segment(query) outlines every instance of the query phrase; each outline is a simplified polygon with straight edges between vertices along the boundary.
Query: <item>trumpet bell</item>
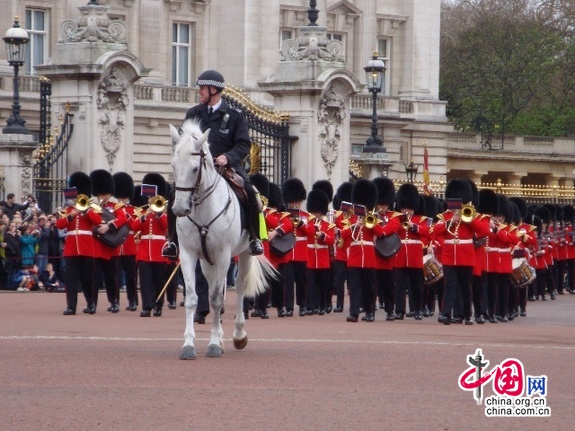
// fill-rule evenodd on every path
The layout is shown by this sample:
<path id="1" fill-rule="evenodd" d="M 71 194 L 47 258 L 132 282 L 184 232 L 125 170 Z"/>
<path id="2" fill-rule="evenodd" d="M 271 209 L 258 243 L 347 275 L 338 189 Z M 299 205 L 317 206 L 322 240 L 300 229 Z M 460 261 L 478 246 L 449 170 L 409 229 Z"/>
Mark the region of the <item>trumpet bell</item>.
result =
<path id="1" fill-rule="evenodd" d="M 368 213 L 365 218 L 364 223 L 364 225 L 367 227 L 365 228 L 371 229 L 377 224 L 379 220 L 377 216 L 373 213 Z"/>
<path id="2" fill-rule="evenodd" d="M 476 211 L 474 206 L 471 204 L 467 204 L 462 207 L 461 212 L 461 221 L 465 223 L 469 223 L 474 219 L 476 215 Z"/>
<path id="3" fill-rule="evenodd" d="M 166 200 L 163 196 L 159 195 L 152 198 L 151 198 L 149 207 L 153 212 L 160 213 L 164 212 L 164 211 L 166 207 Z"/>
<path id="4" fill-rule="evenodd" d="M 81 212 L 87 211 L 91 206 L 92 202 L 91 204 L 90 198 L 87 195 L 81 194 L 77 196 L 76 201 L 74 204 L 74 208 Z"/>

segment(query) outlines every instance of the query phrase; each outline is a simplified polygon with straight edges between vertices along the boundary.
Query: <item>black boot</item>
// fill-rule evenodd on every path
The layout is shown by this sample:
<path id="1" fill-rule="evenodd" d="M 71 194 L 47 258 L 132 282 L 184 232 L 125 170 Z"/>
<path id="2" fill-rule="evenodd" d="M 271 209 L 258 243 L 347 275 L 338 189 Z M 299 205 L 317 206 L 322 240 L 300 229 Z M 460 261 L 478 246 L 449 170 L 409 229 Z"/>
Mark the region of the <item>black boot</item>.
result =
<path id="1" fill-rule="evenodd" d="M 256 238 L 252 240 L 251 241 L 249 245 L 249 251 L 250 255 L 254 256 L 261 255 L 264 253 L 263 245 L 260 239 Z"/>
<path id="2" fill-rule="evenodd" d="M 170 241 L 167 241 L 164 245 L 161 252 L 161 256 L 167 258 L 171 260 L 177 260 L 178 256 L 178 250 L 177 246 L 174 242 Z"/>

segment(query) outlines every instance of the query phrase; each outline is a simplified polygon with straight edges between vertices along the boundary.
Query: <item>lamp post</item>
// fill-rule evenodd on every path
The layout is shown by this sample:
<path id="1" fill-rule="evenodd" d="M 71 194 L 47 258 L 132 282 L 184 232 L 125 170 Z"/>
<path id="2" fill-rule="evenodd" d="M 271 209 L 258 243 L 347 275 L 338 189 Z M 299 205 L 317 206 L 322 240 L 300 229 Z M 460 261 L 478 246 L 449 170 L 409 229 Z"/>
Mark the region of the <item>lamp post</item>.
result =
<path id="1" fill-rule="evenodd" d="M 364 68 L 366 74 L 367 88 L 372 93 L 373 105 L 371 132 L 371 136 L 367 139 L 366 144 L 363 149 L 363 153 L 386 153 L 385 149 L 383 146 L 383 139 L 378 136 L 377 118 L 377 93 L 383 92 L 384 81 L 384 77 L 386 69 L 385 63 L 380 59 L 378 57 L 378 52 L 374 51 L 372 57 Z"/>
<path id="2" fill-rule="evenodd" d="M 411 184 L 415 181 L 418 171 L 419 165 L 415 165 L 412 159 L 409 164 L 410 165 L 405 165 L 405 169 L 407 177 L 407 179 Z"/>
<path id="3" fill-rule="evenodd" d="M 26 54 L 26 48 L 29 40 L 28 33 L 19 26 L 19 20 L 16 15 L 13 27 L 8 30 L 3 39 L 6 44 L 7 54 L 7 59 L 9 64 L 14 67 L 13 90 L 12 114 L 7 120 L 7 127 L 3 127 L 3 133 L 8 134 L 29 134 L 30 132 L 25 125 L 25 121 L 20 115 L 19 90 L 19 68 L 24 65 Z"/>

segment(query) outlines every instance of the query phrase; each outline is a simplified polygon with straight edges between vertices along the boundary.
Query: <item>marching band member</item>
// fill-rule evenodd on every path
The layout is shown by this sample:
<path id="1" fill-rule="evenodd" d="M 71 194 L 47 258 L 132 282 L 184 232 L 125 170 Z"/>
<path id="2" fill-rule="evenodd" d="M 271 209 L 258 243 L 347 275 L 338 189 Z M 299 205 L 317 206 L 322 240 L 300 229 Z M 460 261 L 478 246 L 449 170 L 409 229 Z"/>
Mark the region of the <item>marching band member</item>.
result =
<path id="1" fill-rule="evenodd" d="M 552 247 L 548 230 L 548 226 L 550 221 L 551 215 L 548 209 L 544 206 L 538 206 L 533 211 L 533 224 L 538 226 L 538 246 L 539 250 L 536 254 L 536 261 L 535 265 L 537 277 L 536 280 L 537 284 L 537 288 L 534 293 L 529 299 L 534 300 L 540 296 L 542 300 L 546 300 L 546 290 L 549 294 L 551 299 L 555 300 L 555 293 L 553 290 L 553 276 L 550 268 L 553 264 Z M 538 225 L 540 223 L 540 230 Z"/>
<path id="2" fill-rule="evenodd" d="M 138 306 L 137 279 L 136 256 L 136 246 L 134 236 L 134 227 L 137 216 L 135 214 L 135 208 L 130 202 L 134 197 L 134 185 L 132 177 L 128 174 L 124 172 L 117 172 L 112 175 L 115 187 L 115 197 L 124 205 L 120 208 L 124 211 L 126 219 L 130 229 L 127 239 L 120 247 L 119 255 L 113 259 L 117 259 L 117 266 L 119 271 L 123 270 L 125 278 L 126 291 L 128 302 L 126 310 L 131 311 L 136 311 Z"/>
<path id="3" fill-rule="evenodd" d="M 389 257 L 382 257 L 376 252 L 375 264 L 376 268 L 377 295 L 380 309 L 385 309 L 386 315 L 386 321 L 394 321 L 396 316 L 394 311 L 395 305 L 395 284 L 394 271 L 396 256 L 395 254 Z M 397 234 L 402 226 L 400 219 L 401 214 L 392 210 L 395 202 L 395 187 L 393 183 L 389 178 L 383 177 L 377 177 L 373 181 L 377 189 L 377 201 L 375 212 L 385 228 L 387 232 L 387 236 Z"/>
<path id="4" fill-rule="evenodd" d="M 78 209 L 73 205 L 67 206 L 56 223 L 56 227 L 61 230 L 66 229 L 66 240 L 64 245 L 63 256 L 66 270 L 64 274 L 64 279 L 66 290 L 66 298 L 67 306 L 63 313 L 65 315 L 76 315 L 78 289 L 80 284 L 88 306 L 82 311 L 93 315 L 96 311 L 97 290 L 94 285 L 94 280 L 96 249 L 96 241 L 91 231 L 102 222 L 101 216 L 89 205 L 89 197 L 91 193 L 91 184 L 90 177 L 82 172 L 75 172 L 70 175 L 68 182 L 70 189 L 66 189 L 64 193 L 68 191 L 73 192 L 75 196 L 68 195 L 66 199 L 76 199 L 79 195 L 86 199 L 85 208 Z"/>
<path id="5" fill-rule="evenodd" d="M 285 266 L 285 296 L 286 312 L 288 315 L 293 314 L 294 306 L 294 286 L 295 288 L 295 301 L 299 307 L 299 316 L 305 316 L 307 313 L 305 305 L 306 303 L 306 274 L 307 252 L 307 237 L 302 227 L 302 222 L 308 219 L 309 214 L 301 209 L 302 202 L 306 199 L 307 193 L 302 181 L 297 178 L 290 178 L 283 182 L 281 188 L 283 197 L 287 207 L 287 211 L 290 212 L 294 226 L 293 232 L 296 238 L 296 244 L 293 250 L 289 254 L 289 260 Z"/>
<path id="6" fill-rule="evenodd" d="M 559 245 L 557 215 L 557 206 L 551 203 L 543 204 L 550 212 L 550 220 L 547 226 L 547 231 L 549 234 L 549 240 L 552 247 L 551 252 L 553 259 L 550 268 L 553 279 L 553 291 L 558 294 L 562 294 L 562 284 L 559 273 L 560 265 L 558 261 L 559 253 L 558 249 Z"/>
<path id="7" fill-rule="evenodd" d="M 152 200 L 159 196 L 165 198 L 167 191 L 167 184 L 160 174 L 151 173 L 144 176 L 141 191 L 142 195 L 147 197 L 150 203 L 148 208 L 136 221 L 133 228 L 140 233 L 137 254 L 137 260 L 140 279 L 141 302 L 142 306 L 141 317 L 150 317 L 151 313 L 158 317 L 162 315 L 164 297 L 157 299 L 166 281 L 166 266 L 167 258 L 163 257 L 161 251 L 166 240 L 167 224 L 166 204 L 161 212 L 152 210 Z"/>
<path id="8" fill-rule="evenodd" d="M 314 314 L 324 315 L 326 312 L 327 294 L 330 284 L 330 246 L 333 246 L 335 238 L 334 229 L 335 225 L 327 222 L 325 218 L 328 211 L 329 197 L 321 190 L 312 190 L 308 194 L 306 205 L 306 209 L 310 216 L 302 226 L 307 238 L 307 261 L 306 265 L 307 273 L 307 285 L 306 310 L 310 311 Z"/>
<path id="9" fill-rule="evenodd" d="M 290 213 L 286 213 L 280 186 L 274 183 L 270 183 L 270 189 L 267 212 L 265 212 L 265 219 L 268 230 L 268 241 L 263 243 L 269 250 L 269 259 L 272 264 L 278 270 L 280 277 L 271 281 L 272 301 L 277 310 L 278 317 L 293 317 L 293 309 L 288 312 L 285 308 L 285 298 L 284 279 L 285 267 L 289 259 L 290 254 L 289 252 L 281 256 L 274 254 L 271 250 L 270 243 L 274 238 L 283 236 L 294 231 L 293 225 L 290 218 Z"/>
<path id="10" fill-rule="evenodd" d="M 575 233 L 574 225 L 575 221 L 575 208 L 571 205 L 563 205 L 563 212 L 564 230 L 567 252 L 566 260 L 567 288 L 570 294 L 575 294 L 575 243 L 574 239 Z"/>
<path id="11" fill-rule="evenodd" d="M 445 291 L 438 322 L 449 325 L 451 321 L 451 315 L 456 306 L 457 295 L 461 298 L 464 316 L 466 324 L 471 325 L 471 303 L 470 294 L 473 266 L 475 259 L 473 236 L 481 237 L 487 234 L 483 225 L 475 216 L 471 215 L 467 221 L 462 219 L 463 205 L 472 201 L 472 188 L 468 181 L 459 179 L 453 179 L 447 184 L 445 195 L 448 200 L 448 210 L 438 216 L 439 220 L 434 227 L 433 232 L 443 238 L 442 255 L 442 260 L 445 282 Z"/>
<path id="12" fill-rule="evenodd" d="M 400 230 L 401 246 L 396 256 L 395 267 L 396 294 L 395 311 L 398 320 L 402 320 L 406 314 L 406 305 L 405 290 L 408 290 L 410 310 L 409 316 L 413 316 L 417 320 L 422 320 L 422 314 L 423 264 L 423 244 L 431 231 L 425 216 L 424 199 L 420 197 L 416 186 L 411 183 L 405 183 L 397 190 L 397 208 L 405 219 Z"/>
<path id="13" fill-rule="evenodd" d="M 113 220 L 106 222 L 104 220 L 97 230 L 98 234 L 103 235 L 112 230 L 116 230 L 128 222 L 122 204 L 111 198 L 114 196 L 114 182 L 111 174 L 107 170 L 99 169 L 91 172 L 90 175 L 92 186 L 92 195 L 97 197 L 100 208 L 110 211 L 114 216 Z M 117 272 L 117 262 L 114 258 L 120 255 L 120 247 L 111 247 L 97 240 L 99 255 L 96 259 L 97 269 L 100 273 L 101 277 L 105 284 L 107 298 L 110 305 L 107 310 L 112 313 L 119 313 L 119 287 L 116 276 Z"/>
<path id="14" fill-rule="evenodd" d="M 430 231 L 428 236 L 424 241 L 424 248 L 423 252 L 424 258 L 424 269 L 425 267 L 425 258 L 434 258 L 440 264 L 439 260 L 441 248 L 439 243 L 433 233 L 433 226 L 436 220 L 439 209 L 440 202 L 433 196 L 424 195 L 425 205 L 425 213 Z M 422 301 L 423 317 L 430 317 L 434 315 L 436 307 L 436 295 L 440 305 L 442 298 L 443 275 L 441 272 L 439 279 L 433 282 L 427 282 L 426 279 L 423 286 Z M 425 270 L 424 275 L 425 278 Z"/>
<path id="15" fill-rule="evenodd" d="M 334 290 L 336 295 L 336 305 L 332 312 L 339 313 L 343 312 L 345 293 L 345 285 L 348 279 L 347 274 L 347 251 L 350 240 L 344 240 L 341 236 L 341 232 L 345 227 L 349 225 L 349 213 L 341 208 L 343 202 L 351 203 L 351 193 L 353 185 L 351 182 L 344 182 L 337 188 L 336 193 L 332 201 L 332 207 L 336 210 L 335 217 L 336 228 L 335 233 L 336 239 L 334 248 L 333 275 Z"/>
<path id="16" fill-rule="evenodd" d="M 359 179 L 354 184 L 352 190 L 352 202 L 354 206 L 355 215 L 350 220 L 351 224 L 342 230 L 341 234 L 343 239 L 351 240 L 348 250 L 348 267 L 349 297 L 350 301 L 347 322 L 357 322 L 359 317 L 360 309 L 363 305 L 366 314 L 365 321 L 370 322 L 374 321 L 376 287 L 375 286 L 375 249 L 374 242 L 377 236 L 383 234 L 381 226 L 377 223 L 369 227 L 365 222 L 368 211 L 374 209 L 377 201 L 377 188 L 371 180 Z"/>

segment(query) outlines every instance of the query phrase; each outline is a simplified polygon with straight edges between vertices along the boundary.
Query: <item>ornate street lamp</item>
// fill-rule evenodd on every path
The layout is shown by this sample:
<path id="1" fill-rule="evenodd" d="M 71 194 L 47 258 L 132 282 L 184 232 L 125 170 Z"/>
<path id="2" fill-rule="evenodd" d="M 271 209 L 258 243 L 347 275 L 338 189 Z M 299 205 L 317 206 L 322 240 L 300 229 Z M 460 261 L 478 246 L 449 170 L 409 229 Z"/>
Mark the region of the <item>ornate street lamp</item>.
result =
<path id="1" fill-rule="evenodd" d="M 405 171 L 407 176 L 407 180 L 411 183 L 415 181 L 418 171 L 419 165 L 414 164 L 412 159 L 409 164 L 410 165 L 405 165 Z"/>
<path id="2" fill-rule="evenodd" d="M 384 79 L 386 68 L 385 64 L 382 60 L 378 58 L 378 52 L 374 50 L 372 58 L 364 68 L 366 74 L 367 88 L 372 94 L 373 106 L 371 132 L 371 136 L 367 139 L 366 144 L 363 149 L 363 153 L 385 153 L 386 151 L 383 145 L 383 139 L 378 136 L 377 118 L 377 93 L 383 92 L 384 84 Z"/>
<path id="3" fill-rule="evenodd" d="M 16 15 L 13 27 L 8 30 L 3 39 L 6 44 L 7 54 L 7 59 L 9 64 L 14 67 L 13 90 L 12 114 L 7 120 L 7 127 L 3 128 L 3 133 L 8 134 L 29 134 L 30 132 L 25 125 L 25 120 L 20 115 L 19 90 L 19 76 L 18 74 L 19 68 L 23 66 L 25 61 L 27 44 L 29 40 L 28 33 L 19 26 L 19 20 Z"/>

